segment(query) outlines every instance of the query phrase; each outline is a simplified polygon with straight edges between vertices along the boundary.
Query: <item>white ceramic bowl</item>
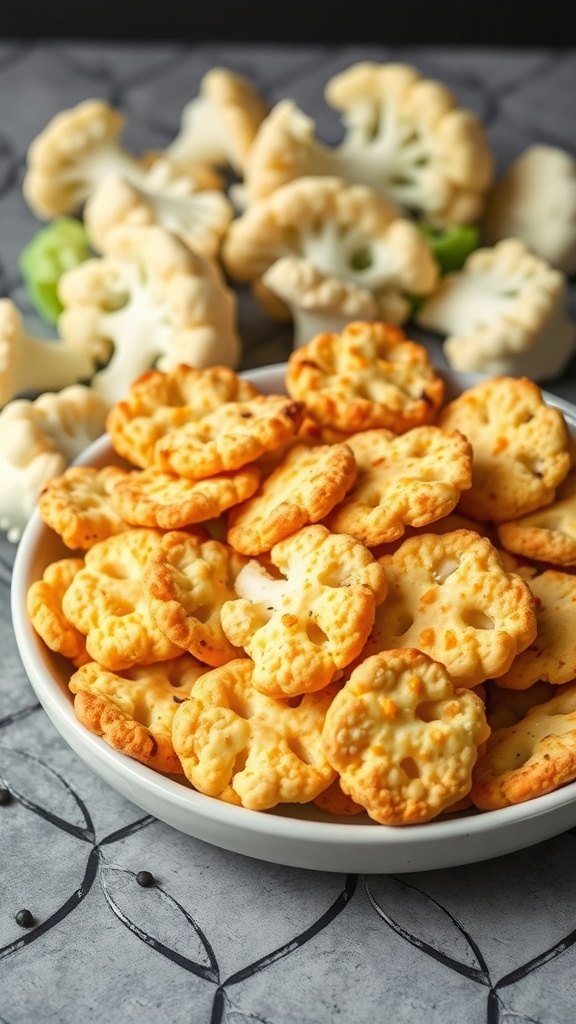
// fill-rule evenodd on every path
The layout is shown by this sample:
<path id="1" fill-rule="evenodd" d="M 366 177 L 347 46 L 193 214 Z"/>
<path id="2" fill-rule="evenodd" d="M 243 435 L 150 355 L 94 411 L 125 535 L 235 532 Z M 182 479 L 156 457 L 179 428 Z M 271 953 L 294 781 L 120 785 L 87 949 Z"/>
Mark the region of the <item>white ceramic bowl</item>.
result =
<path id="1" fill-rule="evenodd" d="M 20 655 L 37 697 L 60 734 L 91 770 L 143 810 L 183 832 L 227 850 L 271 862 L 315 870 L 338 872 L 397 873 L 441 868 L 488 859 L 536 844 L 576 825 L 576 783 L 520 805 L 486 813 L 469 813 L 420 825 L 395 828 L 376 824 L 365 816 L 334 820 L 311 805 L 282 807 L 272 812 L 257 812 L 234 806 L 200 794 L 183 782 L 154 771 L 114 750 L 104 741 L 86 730 L 76 719 L 67 683 L 71 667 L 47 649 L 30 625 L 26 610 L 26 591 L 53 559 L 69 554 L 52 531 L 43 524 L 37 511 L 26 526 L 15 558 L 11 601 L 13 626 Z M 263 392 L 283 391 L 284 366 L 272 366 L 245 373 Z M 78 462 L 103 465 L 117 460 L 105 436 L 90 446 Z M 448 394 L 456 394 L 479 378 L 442 371 L 448 386 Z M 545 399 L 562 410 L 576 437 L 576 408 L 546 392 Z"/>

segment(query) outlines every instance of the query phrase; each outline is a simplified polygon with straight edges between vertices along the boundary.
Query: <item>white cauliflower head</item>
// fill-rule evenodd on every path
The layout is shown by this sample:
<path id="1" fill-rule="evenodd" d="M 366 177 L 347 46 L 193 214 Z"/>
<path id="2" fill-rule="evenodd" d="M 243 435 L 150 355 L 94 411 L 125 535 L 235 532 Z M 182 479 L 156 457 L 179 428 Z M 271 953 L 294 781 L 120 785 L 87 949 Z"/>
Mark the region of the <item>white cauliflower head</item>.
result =
<path id="1" fill-rule="evenodd" d="M 536 381 L 551 380 L 561 373 L 574 353 L 576 341 L 576 326 L 567 313 L 567 293 L 565 275 L 534 255 L 520 239 L 504 239 L 494 246 L 477 249 L 467 259 L 461 271 L 448 274 L 443 277 L 436 292 L 425 301 L 416 314 L 416 320 L 423 328 L 445 335 L 443 350 L 450 366 L 459 371 L 481 372 L 496 375 L 526 376 Z"/>
<path id="2" fill-rule="evenodd" d="M 524 241 L 533 252 L 554 267 L 569 275 L 576 273 L 576 159 L 569 153 L 557 147 L 539 144 L 528 147 L 508 168 L 489 196 L 482 224 L 483 235 L 487 244 L 493 244 L 505 238 L 516 237 Z"/>
<path id="3" fill-rule="evenodd" d="M 152 169 L 157 157 L 146 154 L 139 158 L 122 146 L 121 137 L 125 122 L 124 115 L 102 99 L 87 99 L 74 107 L 58 112 L 28 147 L 27 167 L 23 182 L 23 196 L 31 209 L 39 218 L 47 219 L 63 214 L 78 214 L 91 195 L 110 174 L 141 191 L 152 208 L 161 210 L 163 201 L 169 204 L 171 199 L 181 197 L 183 191 L 205 187 L 206 176 L 200 164 L 170 170 L 170 174 L 155 178 Z"/>
<path id="4" fill-rule="evenodd" d="M 404 313 L 403 301 L 392 291 L 389 297 L 388 315 L 380 314 L 380 308 L 385 305 L 385 300 L 379 303 L 372 292 L 324 273 L 307 261 L 295 256 L 280 257 L 262 276 L 262 283 L 289 308 L 293 323 L 293 344 L 295 348 L 306 344 L 317 334 L 324 332 L 339 334 L 348 323 L 360 320 L 374 320 L 382 318 L 391 321 Z"/>
<path id="5" fill-rule="evenodd" d="M 96 187 L 86 202 L 83 215 L 88 235 L 95 249 L 102 253 L 106 248 L 106 235 L 117 225 L 158 225 L 178 237 L 190 248 L 207 256 L 217 256 L 222 239 L 233 216 L 233 207 L 223 192 L 216 189 L 198 189 L 190 176 L 182 174 L 178 167 L 166 158 L 157 158 L 140 177 L 140 181 L 131 181 L 120 173 L 109 174 Z"/>
<path id="6" fill-rule="evenodd" d="M 23 182 L 23 194 L 30 208 L 41 218 L 50 218 L 61 213 L 75 213 L 79 211 L 97 181 L 113 170 L 131 171 L 137 162 L 121 145 L 120 138 L 124 125 L 124 116 L 103 100 L 88 99 L 68 110 L 61 111 L 53 117 L 28 148 L 26 173 Z"/>
<path id="7" fill-rule="evenodd" d="M 177 136 L 165 149 L 167 156 L 181 162 L 197 161 L 216 166 L 229 166 L 239 174 L 243 174 L 245 161 L 258 127 L 268 112 L 268 105 L 247 78 L 222 67 L 213 67 L 201 79 L 199 94 L 187 103 L 182 112 L 180 130 Z"/>
<path id="8" fill-rule="evenodd" d="M 188 249 L 174 236 L 159 227 L 119 227 L 108 233 L 104 255 L 87 260 L 63 275 L 59 283 L 59 295 L 64 308 L 57 324 L 63 338 L 75 338 L 88 346 L 100 345 L 108 361 L 93 377 L 91 385 L 111 403 L 120 399 L 137 376 L 153 366 L 167 371 L 179 363 L 188 363 L 199 368 L 218 363 L 232 367 L 237 365 L 240 355 L 240 341 L 236 329 L 236 297 L 226 285 L 219 268 L 214 261 Z"/>
<path id="9" fill-rule="evenodd" d="M 45 436 L 63 456 L 68 464 L 75 459 L 96 439 L 104 433 L 106 418 L 110 405 L 108 401 L 90 386 L 78 384 L 71 385 L 56 393 L 50 392 L 42 393 L 33 403 L 34 418 Z"/>
<path id="10" fill-rule="evenodd" d="M 57 393 L 44 393 L 35 400 L 16 399 L 8 403 L 0 412 L 0 471 L 2 482 L 0 497 L 0 526 L 12 543 L 20 539 L 22 531 L 36 507 L 43 485 L 51 478 L 60 474 L 87 446 L 104 432 L 108 403 L 85 385 L 72 385 Z"/>
<path id="11" fill-rule="evenodd" d="M 412 222 L 398 216 L 394 208 L 373 189 L 337 178 L 312 176 L 295 179 L 251 206 L 231 224 L 223 244 L 222 259 L 232 278 L 253 283 L 263 282 L 263 276 L 276 261 L 285 257 L 295 257 L 304 261 L 326 278 L 332 279 L 348 286 L 348 293 L 353 289 L 372 294 L 375 316 L 401 325 L 408 317 L 411 307 L 409 296 L 430 294 L 438 281 L 438 266 L 420 231 Z M 293 301 L 297 297 L 291 284 L 290 289 Z M 276 287 L 280 278 L 275 274 Z"/>
<path id="12" fill-rule="evenodd" d="M 408 64 L 363 61 L 353 65 L 326 83 L 326 100 L 341 112 L 346 135 L 337 147 L 328 147 L 315 138 L 315 124 L 290 99 L 279 102 L 262 122 L 251 148 L 245 168 L 245 193 L 250 204 L 296 177 L 306 175 L 334 175 L 371 186 L 395 205 L 398 211 L 419 217 L 436 227 L 476 221 L 481 214 L 493 174 L 493 161 L 482 124 L 473 112 L 460 107 L 451 91 L 439 82 L 426 78 Z"/>

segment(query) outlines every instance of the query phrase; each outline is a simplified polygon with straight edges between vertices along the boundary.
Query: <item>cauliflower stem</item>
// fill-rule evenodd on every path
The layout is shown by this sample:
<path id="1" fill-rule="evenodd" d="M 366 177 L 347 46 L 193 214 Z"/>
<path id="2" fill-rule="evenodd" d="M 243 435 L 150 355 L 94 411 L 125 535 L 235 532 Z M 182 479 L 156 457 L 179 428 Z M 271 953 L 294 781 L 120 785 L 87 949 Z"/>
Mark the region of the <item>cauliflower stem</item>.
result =
<path id="1" fill-rule="evenodd" d="M 0 299 L 0 405 L 4 405 L 14 397 L 25 392 L 41 392 L 60 389 L 69 385 L 90 380 L 97 368 L 97 349 L 83 343 L 76 338 L 48 340 L 33 336 L 26 331 L 21 314 L 11 299 Z"/>

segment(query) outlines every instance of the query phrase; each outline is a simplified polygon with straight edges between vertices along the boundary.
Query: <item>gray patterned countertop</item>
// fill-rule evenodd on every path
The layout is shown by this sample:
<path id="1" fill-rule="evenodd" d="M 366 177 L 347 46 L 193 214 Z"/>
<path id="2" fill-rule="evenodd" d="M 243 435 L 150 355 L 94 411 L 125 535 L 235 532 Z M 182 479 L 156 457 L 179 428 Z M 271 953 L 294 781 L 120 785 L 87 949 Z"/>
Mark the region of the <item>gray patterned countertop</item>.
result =
<path id="1" fill-rule="evenodd" d="M 14 798 L 0 809 L 0 1024 L 154 1024 L 165 1019 L 174 1024 L 301 1024 L 397 1022 L 439 1024 L 573 1024 L 576 1019 L 576 828 L 532 848 L 475 865 L 401 875 L 346 876 L 271 865 L 226 852 L 180 833 L 146 815 L 95 776 L 64 743 L 40 707 L 27 680 L 13 639 L 9 611 L 10 580 L 15 547 L 0 539 L 0 596 L 4 612 L 0 626 L 0 786 L 9 788 Z M 31 329 L 46 333 L 28 305 L 18 274 L 18 253 L 39 227 L 20 195 L 26 146 L 56 112 L 90 96 L 102 96 L 127 113 L 126 146 L 136 152 L 164 146 L 177 132 L 180 111 L 209 67 L 222 64 L 248 75 L 271 102 L 289 95 L 317 121 L 319 134 L 328 142 L 337 140 L 338 124 L 322 100 L 325 79 L 358 59 L 405 60 L 449 85 L 462 103 L 482 116 L 501 169 L 534 140 L 559 145 L 575 153 L 576 52 L 572 50 L 454 50 L 442 48 L 194 45 L 0 41 L 0 294 L 15 299 Z M 238 315 L 246 368 L 285 360 L 291 343 L 288 332 L 269 322 L 241 295 Z M 570 371 L 548 389 L 574 400 L 576 385 Z M 33 911 L 36 927 L 24 930 L 14 918 L 23 906 Z M 157 885 L 143 890 L 134 880 L 139 870 L 152 871 Z"/>

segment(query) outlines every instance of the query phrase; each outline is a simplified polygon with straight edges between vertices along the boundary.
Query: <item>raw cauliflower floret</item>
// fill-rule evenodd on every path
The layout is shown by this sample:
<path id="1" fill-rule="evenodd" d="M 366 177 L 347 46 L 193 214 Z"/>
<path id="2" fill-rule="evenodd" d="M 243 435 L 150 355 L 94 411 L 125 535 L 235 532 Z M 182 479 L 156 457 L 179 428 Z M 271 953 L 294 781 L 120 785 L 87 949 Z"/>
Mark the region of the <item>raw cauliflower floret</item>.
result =
<path id="1" fill-rule="evenodd" d="M 576 273 L 576 160 L 572 155 L 558 147 L 540 144 L 528 147 L 508 168 L 489 196 L 482 225 L 483 236 L 489 245 L 508 237 L 516 237 L 524 241 L 531 250 L 554 267 L 569 275 Z"/>
<path id="2" fill-rule="evenodd" d="M 45 339 L 31 335 L 26 329 L 20 312 L 11 298 L 0 299 L 0 406 L 4 405 L 16 396 L 24 392 L 38 392 L 50 389 L 59 389 L 72 384 L 89 380 L 95 371 L 98 359 L 102 356 L 101 348 L 96 340 L 71 335 L 66 339 Z"/>
<path id="3" fill-rule="evenodd" d="M 307 261 L 293 255 L 277 259 L 262 276 L 262 284 L 289 308 L 293 324 L 293 344 L 295 348 L 305 345 L 316 334 L 327 331 L 338 334 L 349 322 L 378 319 L 381 306 L 372 291 L 323 272 Z M 405 302 L 398 294 L 392 290 L 386 302 L 387 319 L 393 322 L 405 317 Z"/>
<path id="4" fill-rule="evenodd" d="M 188 249 L 175 237 L 159 227 L 124 227 L 116 228 L 107 235 L 106 249 L 102 256 L 90 259 L 63 275 L 59 284 L 59 296 L 65 309 L 57 322 L 63 339 L 74 339 L 85 346 L 100 346 L 107 354 L 107 364 L 92 377 L 91 385 L 111 403 L 123 397 L 128 387 L 140 374 L 154 366 L 166 371 L 181 363 L 188 363 L 200 368 L 215 364 L 235 366 L 240 358 L 240 340 L 236 330 L 236 297 L 226 285 L 218 265 L 212 260 Z"/>
<path id="5" fill-rule="evenodd" d="M 360 318 L 382 318 L 399 325 L 406 321 L 411 311 L 411 296 L 431 294 L 439 277 L 438 265 L 421 233 L 413 222 L 398 216 L 394 208 L 369 186 L 348 183 L 341 178 L 312 176 L 295 179 L 251 206 L 231 224 L 223 244 L 222 259 L 231 277 L 251 283 L 257 298 L 261 299 L 262 289 L 270 288 L 294 310 L 307 306 L 307 277 L 315 288 L 320 277 L 329 282 L 319 307 L 327 317 L 333 312 L 339 317 L 344 307 L 351 313 L 355 304 Z M 285 257 L 293 258 L 282 270 L 273 270 L 273 265 Z M 294 275 L 295 259 L 302 262 L 298 279 Z M 294 283 L 303 285 L 302 299 L 297 293 Z"/>
<path id="6" fill-rule="evenodd" d="M 106 239 L 109 232 L 118 225 L 157 225 L 174 234 L 190 248 L 207 256 L 217 256 L 222 239 L 233 216 L 233 207 L 223 192 L 211 189 L 199 190 L 189 176 L 182 175 L 176 165 L 164 158 L 159 158 L 151 166 L 139 182 L 131 181 L 121 174 L 112 173 L 106 176 L 86 201 L 83 214 L 88 235 L 95 249 L 102 253 L 106 248 Z"/>
<path id="7" fill-rule="evenodd" d="M 496 375 L 526 376 L 536 381 L 552 379 L 559 375 L 572 357 L 576 342 L 576 326 L 567 314 L 567 292 L 565 276 L 532 253 L 520 239 L 503 239 L 493 247 L 479 248 L 469 256 L 461 271 L 446 275 L 433 295 L 423 303 L 416 315 L 417 322 L 424 328 L 445 335 L 443 349 L 449 365 L 459 371 L 481 372 Z"/>
<path id="8" fill-rule="evenodd" d="M 16 399 L 8 403 L 0 412 L 0 474 L 3 482 L 0 497 L 0 529 L 5 530 L 9 541 L 19 541 L 23 529 L 35 509 L 43 485 L 50 479 L 61 474 L 65 469 L 87 446 L 104 432 L 109 403 L 85 385 L 72 385 L 57 393 L 46 392 L 34 400 Z"/>
<path id="9" fill-rule="evenodd" d="M 102 99 L 88 99 L 71 108 L 57 113 L 28 147 L 26 172 L 23 182 L 23 195 L 33 212 L 44 220 L 62 213 L 75 213 L 79 211 L 95 185 L 111 172 L 120 172 L 130 176 L 141 172 L 139 161 L 122 146 L 120 140 L 124 125 L 124 116 Z"/>
<path id="10" fill-rule="evenodd" d="M 46 219 L 62 214 L 75 214 L 87 207 L 86 223 L 91 243 L 102 252 L 107 231 L 117 223 L 153 223 L 172 231 L 193 247 L 214 254 L 233 214 L 232 205 L 222 191 L 213 186 L 214 174 L 200 162 L 181 164 L 162 153 L 134 156 L 123 147 L 120 138 L 124 125 L 124 116 L 104 100 L 89 99 L 56 115 L 30 145 L 27 156 L 27 169 L 23 183 L 24 198 L 36 216 Z"/>
<path id="11" fill-rule="evenodd" d="M 187 103 L 182 111 L 180 131 L 176 137 L 166 148 L 165 153 L 181 164 L 193 161 L 215 166 L 229 166 L 241 176 L 244 171 L 245 162 L 258 127 L 269 111 L 268 103 L 262 98 L 248 79 L 224 67 L 213 67 L 202 77 L 198 95 Z"/>
<path id="12" fill-rule="evenodd" d="M 334 175 L 371 186 L 395 205 L 398 211 L 419 217 L 438 228 L 452 224 L 474 222 L 480 217 L 493 174 L 493 160 L 482 124 L 473 112 L 462 108 L 448 87 L 424 76 L 408 64 L 364 62 L 354 64 L 328 81 L 325 92 L 327 102 L 341 112 L 346 135 L 335 148 L 323 144 L 315 137 L 315 123 L 288 98 L 277 103 L 262 123 L 248 155 L 245 171 L 245 192 L 248 205 L 267 195 L 286 182 L 303 175 Z"/>

